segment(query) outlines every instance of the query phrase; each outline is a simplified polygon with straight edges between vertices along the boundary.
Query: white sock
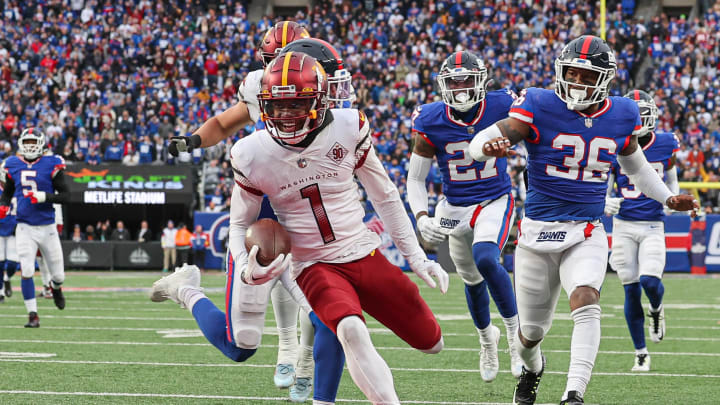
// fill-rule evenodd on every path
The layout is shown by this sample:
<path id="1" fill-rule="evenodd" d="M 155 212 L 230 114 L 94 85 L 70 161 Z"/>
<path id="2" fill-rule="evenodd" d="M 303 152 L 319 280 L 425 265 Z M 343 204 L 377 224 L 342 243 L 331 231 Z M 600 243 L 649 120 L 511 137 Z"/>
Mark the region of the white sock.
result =
<path id="1" fill-rule="evenodd" d="M 4 283 L 5 281 L 9 281 L 9 278 L 7 274 L 5 272 L 3 275 L 3 279 Z"/>
<path id="2" fill-rule="evenodd" d="M 531 348 L 527 348 L 522 344 L 521 339 L 517 338 L 514 343 L 518 353 L 522 360 L 525 368 L 529 371 L 535 373 L 539 373 L 542 369 L 542 357 L 540 349 L 540 343 Z"/>
<path id="3" fill-rule="evenodd" d="M 194 306 L 200 299 L 207 298 L 201 289 L 189 286 L 181 286 L 178 290 L 178 298 L 183 305 L 191 312 Z"/>
<path id="4" fill-rule="evenodd" d="M 37 302 L 36 298 L 34 298 L 30 299 L 24 300 L 25 305 L 28 312 L 37 312 Z"/>
<path id="5" fill-rule="evenodd" d="M 337 334 L 346 356 L 347 367 L 353 380 L 358 387 L 373 404 L 396 404 L 400 403 L 394 388 L 392 373 L 386 363 L 374 348 L 366 326 L 358 316 L 349 316 L 340 321 L 337 328 Z"/>
<path id="6" fill-rule="evenodd" d="M 482 329 L 476 328 L 479 334 L 479 340 L 481 344 L 483 346 L 495 344 L 495 340 L 492 332 L 493 328 L 493 324 L 489 324 L 486 328 Z"/>
<path id="7" fill-rule="evenodd" d="M 518 336 L 518 315 L 508 318 L 501 318 L 505 326 L 508 341 L 514 341 Z"/>
<path id="8" fill-rule="evenodd" d="M 657 308 L 653 308 L 651 304 L 649 307 L 651 312 L 656 313 L 660 312 L 662 310 L 663 306 L 661 303 L 660 306 Z"/>
<path id="9" fill-rule="evenodd" d="M 329 402 L 317 400 L 313 400 L 313 405 L 333 405 L 336 403 L 332 402 Z"/>
<path id="10" fill-rule="evenodd" d="M 643 347 L 645 348 L 637 349 L 635 350 L 636 354 L 636 355 L 647 354 L 645 355 L 649 354 L 647 347 Z"/>
<path id="11" fill-rule="evenodd" d="M 568 378 L 564 398 L 566 398 L 569 391 L 576 391 L 583 397 L 590 379 L 593 366 L 599 348 L 601 333 L 600 319 L 601 309 L 599 305 L 586 305 L 571 312 L 574 323 L 574 326 L 571 341 L 571 353 L 570 366 L 568 372 Z"/>
<path id="12" fill-rule="evenodd" d="M 305 378 L 312 378 L 314 374 L 313 344 L 314 342 L 314 327 L 308 315 L 305 311 L 300 311 L 300 320 L 301 330 L 299 350 L 299 354 L 297 360 L 296 377 Z"/>
<path id="13" fill-rule="evenodd" d="M 277 364 L 291 364 L 295 366 L 298 353 L 298 344 L 297 327 L 299 306 L 281 283 L 276 283 L 275 287 L 271 291 L 271 298 L 278 331 L 278 346 Z"/>

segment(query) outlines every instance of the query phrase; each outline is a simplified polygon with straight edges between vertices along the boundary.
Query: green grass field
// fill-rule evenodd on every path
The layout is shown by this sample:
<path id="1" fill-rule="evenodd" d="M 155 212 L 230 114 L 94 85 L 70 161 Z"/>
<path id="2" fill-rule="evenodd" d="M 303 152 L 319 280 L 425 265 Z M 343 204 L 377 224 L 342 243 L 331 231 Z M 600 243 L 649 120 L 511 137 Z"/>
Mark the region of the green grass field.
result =
<path id="1" fill-rule="evenodd" d="M 172 302 L 152 303 L 147 297 L 147 289 L 160 273 L 122 272 L 69 273 L 66 282 L 67 309 L 58 311 L 51 300 L 39 298 L 40 329 L 22 328 L 27 319 L 19 288 L 19 279 L 15 277 L 15 292 L 0 308 L 0 404 L 228 404 L 270 404 L 286 402 L 287 392 L 276 389 L 272 382 L 277 345 L 273 316 L 269 313 L 263 345 L 247 363 L 232 363 L 206 341 L 200 334 L 190 313 Z M 648 374 L 631 373 L 634 353 L 623 315 L 623 291 L 615 275 L 608 275 L 602 294 L 602 342 L 585 401 L 595 404 L 720 404 L 720 277 L 667 276 L 665 301 L 668 324 L 667 336 L 661 344 L 649 343 L 653 370 Z M 447 297 L 422 285 L 420 290 L 441 322 L 447 347 L 440 355 L 426 355 L 413 350 L 371 318 L 368 322 L 374 342 L 394 373 L 396 389 L 403 403 L 426 404 L 510 404 L 515 381 L 509 372 L 509 357 L 505 351 L 500 354 L 501 373 L 495 383 L 483 383 L 479 377 L 477 335 L 467 312 L 462 284 L 454 274 Z M 562 296 L 552 330 L 542 346 L 549 362 L 539 390 L 538 403 L 558 403 L 564 389 L 572 325 L 566 299 Z M 220 308 L 224 308 L 224 275 L 212 271 L 203 275 L 203 285 Z M 341 383 L 337 403 L 364 403 L 362 393 L 355 387 L 346 370 Z M 493 323 L 505 330 L 494 312 Z M 507 348 L 504 336 L 500 346 Z"/>

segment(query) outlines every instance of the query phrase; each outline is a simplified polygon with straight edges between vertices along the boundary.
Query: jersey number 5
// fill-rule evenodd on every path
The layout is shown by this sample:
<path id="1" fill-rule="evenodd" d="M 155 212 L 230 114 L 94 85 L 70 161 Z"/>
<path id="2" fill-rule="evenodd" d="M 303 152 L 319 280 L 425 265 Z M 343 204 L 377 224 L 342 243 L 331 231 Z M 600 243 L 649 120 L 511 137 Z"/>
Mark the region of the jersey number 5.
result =
<path id="1" fill-rule="evenodd" d="M 482 180 L 497 176 L 498 172 L 495 164 L 497 158 L 492 158 L 485 161 L 482 169 L 469 168 L 475 161 L 464 152 L 468 150 L 470 142 L 467 141 L 447 143 L 444 151 L 450 155 L 453 155 L 459 152 L 461 157 L 448 160 L 448 165 L 450 180 L 460 182 Z"/>
<path id="2" fill-rule="evenodd" d="M 573 180 L 578 180 L 590 182 L 606 182 L 608 173 L 611 166 L 611 162 L 602 160 L 599 158 L 601 150 L 606 150 L 609 155 L 614 155 L 617 147 L 614 139 L 599 137 L 593 138 L 588 145 L 580 135 L 572 134 L 559 134 L 552 140 L 552 148 L 562 151 L 566 148 L 572 148 L 572 155 L 564 158 L 562 166 L 546 164 L 546 175 Z"/>
<path id="3" fill-rule="evenodd" d="M 21 173 L 21 185 L 23 190 L 23 194 L 26 194 L 26 191 L 37 193 L 38 191 L 37 184 L 35 180 L 34 180 L 37 176 L 37 171 L 33 170 L 23 170 Z"/>
<path id="4" fill-rule="evenodd" d="M 300 190 L 302 198 L 306 198 L 309 199 L 312 211 L 324 243 L 327 244 L 336 240 L 333 230 L 328 217 L 327 212 L 323 204 L 318 184 L 316 183 L 305 187 Z"/>

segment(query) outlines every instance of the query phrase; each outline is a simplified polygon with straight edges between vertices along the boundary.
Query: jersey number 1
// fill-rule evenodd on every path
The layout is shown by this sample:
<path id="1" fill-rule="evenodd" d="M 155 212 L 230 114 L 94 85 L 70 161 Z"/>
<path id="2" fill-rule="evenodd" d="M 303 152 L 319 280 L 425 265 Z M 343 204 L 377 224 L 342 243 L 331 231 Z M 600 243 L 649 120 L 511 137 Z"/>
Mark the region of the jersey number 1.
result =
<path id="1" fill-rule="evenodd" d="M 321 194 L 317 183 L 305 187 L 300 190 L 302 198 L 306 198 L 309 199 L 313 214 L 322 237 L 325 244 L 327 244 L 336 240 L 335 236 L 328 218 L 327 212 L 322 202 Z"/>

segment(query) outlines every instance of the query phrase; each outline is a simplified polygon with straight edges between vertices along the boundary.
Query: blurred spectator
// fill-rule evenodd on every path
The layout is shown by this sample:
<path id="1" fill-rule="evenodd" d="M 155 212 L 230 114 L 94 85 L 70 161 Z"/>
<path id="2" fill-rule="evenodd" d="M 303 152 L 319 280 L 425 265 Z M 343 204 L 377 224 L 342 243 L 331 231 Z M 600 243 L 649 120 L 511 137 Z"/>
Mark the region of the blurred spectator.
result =
<path id="1" fill-rule="evenodd" d="M 177 231 L 174 227 L 173 220 L 168 220 L 166 229 L 164 228 L 161 239 L 161 246 L 163 249 L 163 272 L 166 272 L 175 268 L 177 256 L 176 255 L 176 250 L 175 239 Z"/>
<path id="2" fill-rule="evenodd" d="M 189 262 L 189 255 L 192 244 L 191 239 L 193 234 L 189 231 L 184 223 L 180 223 L 176 233 L 175 240 L 175 246 L 177 253 L 177 259 L 176 266 L 181 266 Z"/>
<path id="3" fill-rule="evenodd" d="M 192 235 L 191 241 L 192 245 L 192 263 L 204 270 L 205 259 L 206 251 L 210 244 L 210 237 L 208 233 L 204 231 L 202 225 L 198 224 L 195 228 L 195 231 Z"/>
<path id="4" fill-rule="evenodd" d="M 148 226 L 148 222 L 146 220 L 142 220 L 144 221 L 141 221 L 141 227 L 138 233 L 137 241 L 140 242 L 148 242 L 152 240 L 152 232 L 149 228 Z"/>
<path id="5" fill-rule="evenodd" d="M 81 228 L 79 224 L 75 224 L 73 228 L 73 230 L 72 234 L 70 238 L 72 241 L 77 242 L 84 240 L 85 240 L 85 235 L 81 232 Z"/>
<path id="6" fill-rule="evenodd" d="M 90 241 L 97 240 L 97 239 L 94 227 L 91 225 L 87 225 L 85 231 L 85 236 L 86 240 Z"/>
<path id="7" fill-rule="evenodd" d="M 123 221 L 117 221 L 116 225 L 116 229 L 112 231 L 110 239 L 116 241 L 128 241 L 132 239 L 129 232 L 124 226 Z"/>

